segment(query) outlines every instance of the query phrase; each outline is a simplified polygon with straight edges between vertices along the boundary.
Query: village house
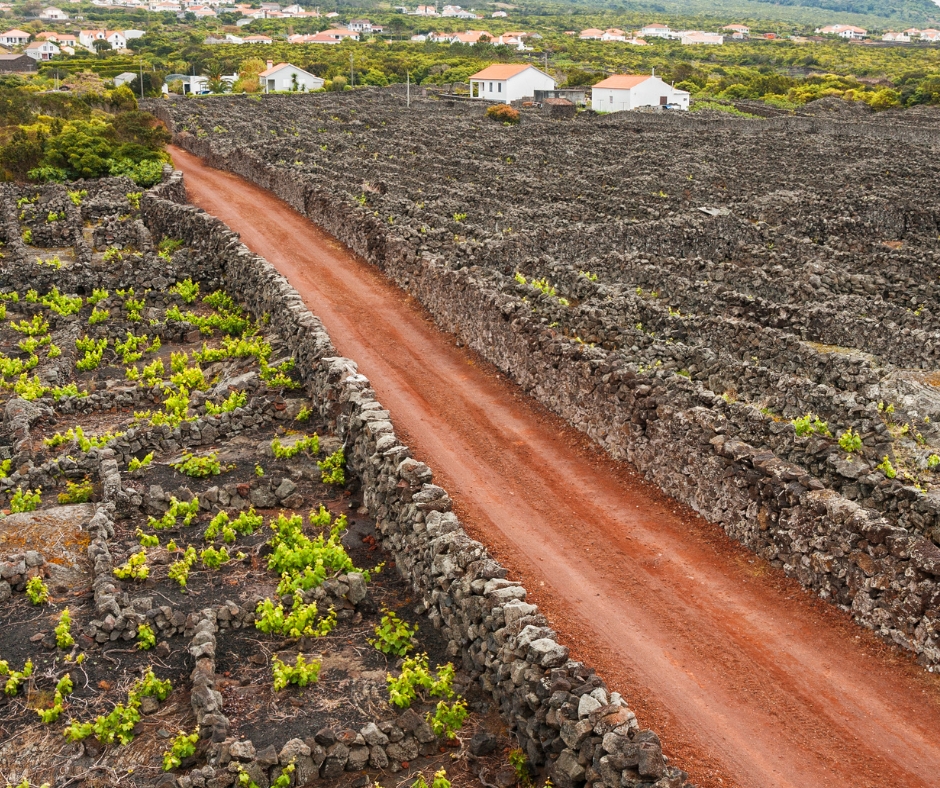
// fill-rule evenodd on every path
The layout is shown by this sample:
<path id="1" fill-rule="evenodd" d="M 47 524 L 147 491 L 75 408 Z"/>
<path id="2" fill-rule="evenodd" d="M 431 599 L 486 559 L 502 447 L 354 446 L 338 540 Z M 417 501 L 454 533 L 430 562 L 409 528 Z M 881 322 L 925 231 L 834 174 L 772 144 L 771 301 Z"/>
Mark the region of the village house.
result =
<path id="1" fill-rule="evenodd" d="M 601 41 L 616 41 L 625 42 L 627 38 L 626 34 L 623 30 L 615 28 L 612 28 L 605 30 L 601 37 Z"/>
<path id="2" fill-rule="evenodd" d="M 334 44 L 338 44 L 345 40 L 359 40 L 359 34 L 353 31 L 342 29 L 331 29 L 311 35 L 302 36 L 303 41 L 292 41 L 292 43 Z"/>
<path id="3" fill-rule="evenodd" d="M 646 25 L 639 31 L 639 35 L 645 37 L 655 37 L 668 39 L 677 37 L 676 34 L 666 25 L 655 23 Z"/>
<path id="4" fill-rule="evenodd" d="M 911 40 L 909 34 L 889 31 L 882 36 L 882 41 L 890 42 L 907 43 Z"/>
<path id="5" fill-rule="evenodd" d="M 690 94 L 686 91 L 678 90 L 654 75 L 613 75 L 594 85 L 592 89 L 592 109 L 598 112 L 615 112 L 632 110 L 643 107 L 674 108 L 684 110 L 689 110 Z"/>
<path id="6" fill-rule="evenodd" d="M 24 46 L 30 41 L 30 34 L 18 29 L 12 29 L 0 34 L 0 44 L 12 47 Z"/>
<path id="7" fill-rule="evenodd" d="M 829 35 L 835 35 L 848 40 L 861 40 L 868 36 L 867 30 L 856 26 L 837 24 L 823 27 L 815 30 L 816 34 Z"/>
<path id="8" fill-rule="evenodd" d="M 926 29 L 921 31 L 920 36 L 920 40 L 924 41 L 933 42 L 940 42 L 940 30 L 934 29 Z"/>
<path id="9" fill-rule="evenodd" d="M 255 35 L 247 36 L 243 38 L 243 43 L 248 44 L 273 44 L 273 39 L 264 35 L 257 34 Z"/>
<path id="10" fill-rule="evenodd" d="M 732 38 L 736 40 L 740 40 L 748 38 L 750 31 L 749 27 L 745 25 L 735 24 L 724 26 L 722 29 L 728 31 L 732 34 Z"/>
<path id="11" fill-rule="evenodd" d="M 102 30 L 80 30 L 79 35 L 79 45 L 91 51 L 94 51 L 94 42 L 98 40 L 104 40 L 106 31 Z"/>
<path id="12" fill-rule="evenodd" d="M 450 44 L 459 44 L 474 45 L 481 42 L 481 39 L 485 39 L 492 40 L 492 36 L 486 31 L 469 30 L 463 33 L 448 34 Z"/>
<path id="13" fill-rule="evenodd" d="M 308 92 L 320 89 L 324 86 L 325 80 L 312 74 L 289 63 L 282 63 L 275 65 L 269 60 L 267 69 L 259 74 L 259 86 L 267 93 L 278 91 Z"/>
<path id="14" fill-rule="evenodd" d="M 491 14 L 491 18 L 504 18 L 508 17 L 508 16 L 507 12 L 503 11 L 496 11 Z"/>
<path id="15" fill-rule="evenodd" d="M 69 19 L 68 14 L 56 7 L 49 7 L 44 9 L 43 9 L 39 16 L 39 19 L 53 21 L 64 21 Z"/>
<path id="16" fill-rule="evenodd" d="M 685 31 L 680 34 L 680 43 L 683 45 L 696 45 L 700 44 L 715 45 L 722 45 L 724 42 L 724 36 L 716 33 L 697 31 Z"/>
<path id="17" fill-rule="evenodd" d="M 461 8 L 460 6 L 445 5 L 441 13 L 441 17 L 449 17 L 467 19 L 475 19 L 480 18 L 474 13 Z"/>
<path id="18" fill-rule="evenodd" d="M 37 41 L 28 45 L 24 50 L 24 54 L 37 61 L 47 61 L 52 59 L 56 55 L 60 54 L 60 48 L 54 43 L 47 41 Z"/>
<path id="19" fill-rule="evenodd" d="M 599 40 L 603 35 L 604 31 L 596 28 L 588 28 L 580 32 L 579 37 L 582 40 Z"/>
<path id="20" fill-rule="evenodd" d="M 434 17 L 439 16 L 435 6 L 419 5 L 410 15 Z"/>
<path id="21" fill-rule="evenodd" d="M 533 97 L 536 90 L 554 90 L 556 86 L 553 78 L 533 66 L 525 64 L 496 64 L 488 67 L 470 77 L 471 97 L 508 103 L 524 98 Z"/>
<path id="22" fill-rule="evenodd" d="M 364 32 L 369 33 L 373 32 L 373 26 L 370 20 L 366 19 L 355 19 L 350 21 L 347 27 L 351 30 L 357 32 Z"/>
<path id="23" fill-rule="evenodd" d="M 114 86 L 119 87 L 123 85 L 130 85 L 138 76 L 138 74 L 131 72 L 123 72 L 113 78 Z"/>

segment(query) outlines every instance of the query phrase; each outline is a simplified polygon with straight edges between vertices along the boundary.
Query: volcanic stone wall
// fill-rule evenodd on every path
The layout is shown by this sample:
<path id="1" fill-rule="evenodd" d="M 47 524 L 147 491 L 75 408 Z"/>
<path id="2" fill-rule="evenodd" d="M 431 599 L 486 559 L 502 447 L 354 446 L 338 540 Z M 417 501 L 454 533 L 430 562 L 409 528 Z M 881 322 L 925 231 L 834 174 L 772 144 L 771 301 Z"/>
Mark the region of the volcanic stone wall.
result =
<path id="1" fill-rule="evenodd" d="M 915 478 L 889 475 L 881 457 L 899 462 L 901 440 L 912 467 L 929 468 L 940 410 L 929 383 L 900 367 L 935 369 L 940 337 L 928 316 L 939 302 L 933 275 L 939 215 L 934 206 L 893 198 L 777 191 L 766 197 L 744 200 L 738 209 L 671 217 L 648 195 L 619 206 L 634 218 L 606 217 L 604 246 L 618 250 L 587 258 L 584 250 L 596 248 L 584 226 L 566 220 L 564 205 L 553 223 L 535 222 L 518 238 L 493 229 L 462 240 L 462 225 L 416 230 L 409 210 L 378 171 L 366 182 L 345 185 L 330 171 L 294 169 L 257 144 L 238 145 L 232 139 L 182 132 L 176 141 L 210 162 L 270 189 L 419 298 L 442 327 L 457 334 L 544 403 L 617 456 L 631 461 L 667 492 L 693 507 L 758 553 L 931 666 L 940 665 L 940 496 Z M 853 427 L 864 438 L 860 452 L 842 452 L 831 434 L 797 434 L 790 420 L 809 412 L 827 421 L 832 429 Z M 853 134 L 854 124 L 820 118 L 798 120 L 835 137 Z M 632 118 L 603 126 L 626 133 L 653 120 Z M 534 278 L 545 277 L 569 302 L 531 286 Z M 920 142 L 931 127 L 914 121 L 904 127 Z M 695 136 L 680 120 L 661 119 L 681 135 Z M 515 222 L 537 208 L 514 202 Z M 382 219 L 385 211 L 402 217 L 402 224 Z M 554 198 L 523 188 L 533 200 Z M 186 106 L 166 120 L 186 118 Z M 728 120 L 706 124 L 724 129 Z M 756 133 L 750 122 L 741 134 Z M 284 143 L 271 143 L 284 156 Z"/>
<path id="2" fill-rule="evenodd" d="M 493 697 L 532 764 L 549 769 L 555 785 L 565 788 L 592 781 L 595 788 L 636 785 L 681 788 L 687 775 L 664 760 L 656 733 L 639 729 L 635 716 L 617 692 L 611 692 L 591 668 L 572 660 L 534 604 L 526 603 L 526 591 L 479 544 L 466 535 L 453 512 L 447 491 L 434 484 L 431 468 L 413 459 L 396 436 L 389 416 L 352 360 L 338 357 L 321 322 L 305 307 L 299 295 L 268 262 L 249 252 L 226 226 L 197 209 L 172 201 L 181 197 L 178 174 L 143 197 L 142 209 L 148 228 L 154 235 L 184 239 L 208 266 L 216 266 L 231 291 L 239 293 L 254 314 L 269 314 L 271 327 L 293 351 L 296 367 L 320 413 L 344 440 L 347 466 L 361 478 L 365 504 L 376 518 L 387 549 L 395 556 L 396 566 L 413 583 L 432 622 L 448 638 L 448 649 Z"/>

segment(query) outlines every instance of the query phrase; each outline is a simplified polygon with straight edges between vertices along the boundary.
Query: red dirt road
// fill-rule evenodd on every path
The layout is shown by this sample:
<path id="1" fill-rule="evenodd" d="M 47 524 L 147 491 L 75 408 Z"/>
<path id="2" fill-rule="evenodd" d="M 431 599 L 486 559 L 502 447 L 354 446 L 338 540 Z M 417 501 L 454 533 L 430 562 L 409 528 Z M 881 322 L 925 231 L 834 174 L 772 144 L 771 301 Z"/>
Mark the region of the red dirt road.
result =
<path id="1" fill-rule="evenodd" d="M 265 190 L 204 165 L 198 158 L 174 148 L 173 161 L 185 173 L 190 199 L 240 233 L 245 244 L 277 266 L 324 323 L 340 353 L 355 359 L 392 415 L 397 430 L 451 494 L 465 527 L 519 576 L 574 654 L 594 666 L 637 712 L 642 726 L 654 728 L 663 738 L 664 750 L 702 786 L 773 788 L 940 786 L 940 681 L 757 558 L 726 538 L 722 532 L 639 479 L 627 465 L 612 460 L 433 325 L 421 307 L 368 265 Z"/>

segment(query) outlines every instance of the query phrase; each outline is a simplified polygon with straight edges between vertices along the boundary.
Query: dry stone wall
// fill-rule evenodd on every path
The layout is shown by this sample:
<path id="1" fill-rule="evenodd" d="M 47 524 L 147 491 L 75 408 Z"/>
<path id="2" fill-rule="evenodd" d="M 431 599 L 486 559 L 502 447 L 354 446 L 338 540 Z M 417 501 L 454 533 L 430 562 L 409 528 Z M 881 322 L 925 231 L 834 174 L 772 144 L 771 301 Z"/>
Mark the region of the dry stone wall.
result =
<path id="1" fill-rule="evenodd" d="M 478 152 L 494 133 L 467 108 L 427 107 L 406 117 L 394 101 L 378 92 L 354 105 L 337 98 L 300 100 L 312 117 L 306 136 L 290 123 L 300 104 L 227 99 L 157 108 L 175 128 L 177 142 L 216 165 L 271 190 L 418 297 L 445 330 L 454 332 L 555 412 L 764 557 L 932 667 L 940 664 L 940 497 L 930 479 L 940 409 L 930 379 L 940 343 L 933 276 L 940 211 L 932 198 L 914 202 L 891 186 L 871 180 L 876 160 L 850 183 L 812 191 L 806 184 L 826 159 L 826 145 L 854 145 L 868 165 L 867 136 L 895 134 L 886 124 L 817 118 L 784 119 L 766 124 L 638 118 L 580 120 L 567 127 L 544 119 L 524 118 L 525 141 L 510 141 L 496 155 L 530 162 L 554 145 L 556 163 L 572 140 L 602 149 L 632 137 L 637 145 L 669 147 L 649 156 L 661 167 L 666 156 L 707 144 L 750 147 L 752 134 L 770 134 L 774 145 L 792 146 L 793 121 L 839 142 L 808 146 L 796 174 L 781 173 L 770 191 L 755 195 L 716 162 L 705 167 L 709 186 L 683 185 L 673 167 L 656 194 L 650 168 L 628 181 L 596 169 L 593 191 L 576 164 L 567 189 L 555 180 L 565 167 L 545 163 L 537 180 L 529 170 L 501 197 L 490 172 L 502 166 L 461 148 L 449 157 L 428 147 L 420 132 L 459 136 Z M 903 131 L 927 156 L 935 118 L 914 118 Z M 798 434 L 790 421 L 811 412 L 827 422 L 830 433 Z M 863 446 L 849 454 L 835 440 L 850 427 L 859 433 Z M 450 194 L 438 186 L 461 169 L 467 185 Z M 735 161 L 741 171 L 761 172 L 760 156 Z M 387 162 L 410 150 L 423 154 L 417 175 L 411 160 Z M 487 216 L 467 227 L 458 214 L 473 209 Z M 697 211 L 717 194 L 733 207 Z M 593 254 L 601 231 L 609 254 Z M 274 117 L 284 132 L 264 138 Z M 552 222 L 536 220 L 539 210 L 551 210 Z M 313 144 L 324 141 L 331 151 L 316 155 Z M 210 135 L 202 130 L 217 126 L 228 132 Z"/>

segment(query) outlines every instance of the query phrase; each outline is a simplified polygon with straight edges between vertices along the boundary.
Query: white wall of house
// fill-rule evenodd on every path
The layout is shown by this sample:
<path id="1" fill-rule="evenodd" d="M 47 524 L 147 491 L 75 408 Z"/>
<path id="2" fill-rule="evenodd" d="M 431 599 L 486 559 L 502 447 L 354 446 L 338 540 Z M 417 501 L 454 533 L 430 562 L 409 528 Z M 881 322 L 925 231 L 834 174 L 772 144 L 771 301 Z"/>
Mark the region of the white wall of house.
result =
<path id="1" fill-rule="evenodd" d="M 51 42 L 36 42 L 25 49 L 25 54 L 37 61 L 45 61 L 49 60 L 54 56 L 60 54 L 60 48 Z"/>
<path id="2" fill-rule="evenodd" d="M 688 110 L 690 97 L 688 92 L 675 89 L 657 77 L 650 77 L 649 79 L 630 89 L 592 88 L 592 109 L 598 112 L 615 112 L 632 110 L 643 107 L 659 107 L 665 104 L 678 105 L 680 109 Z"/>
<path id="3" fill-rule="evenodd" d="M 261 78 L 261 86 L 266 92 L 283 91 L 299 91 L 308 92 L 317 90 L 323 87 L 325 80 L 293 66 L 288 65 L 267 76 Z M 293 81 L 296 74 L 296 83 Z"/>
<path id="4" fill-rule="evenodd" d="M 505 80 L 485 80 L 473 81 L 479 86 L 477 90 L 473 90 L 474 85 L 471 85 L 471 93 L 474 97 L 505 102 L 507 103 L 521 99 L 534 96 L 535 90 L 554 90 L 556 86 L 554 79 L 533 68 L 530 68 Z"/>

